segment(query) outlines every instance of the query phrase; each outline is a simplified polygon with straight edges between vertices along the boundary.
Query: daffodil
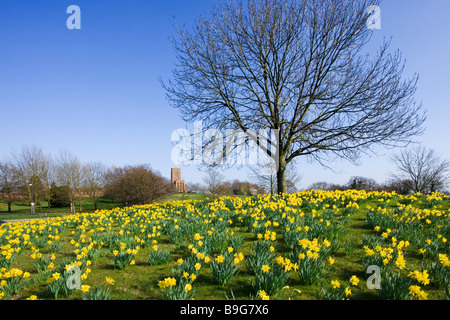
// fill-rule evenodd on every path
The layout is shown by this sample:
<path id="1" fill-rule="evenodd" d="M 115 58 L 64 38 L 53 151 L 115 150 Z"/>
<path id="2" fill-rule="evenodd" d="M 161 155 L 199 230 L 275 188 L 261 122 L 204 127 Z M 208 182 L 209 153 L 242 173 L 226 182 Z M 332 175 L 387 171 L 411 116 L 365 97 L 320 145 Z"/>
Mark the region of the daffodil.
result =
<path id="1" fill-rule="evenodd" d="M 348 287 L 345 288 L 345 293 L 346 297 L 350 296 L 352 293 L 350 288 Z"/>
<path id="2" fill-rule="evenodd" d="M 337 280 L 333 280 L 332 279 L 331 284 L 333 287 L 333 288 L 337 289 L 335 288 L 340 288 L 340 282 Z"/>
<path id="3" fill-rule="evenodd" d="M 404 255 L 399 255 L 397 258 L 397 259 L 395 263 L 397 267 L 401 270 L 405 268 L 406 266 L 406 262 L 403 256 Z"/>
<path id="4" fill-rule="evenodd" d="M 357 286 L 360 280 L 357 278 L 358 277 L 354 275 L 350 278 L 350 282 L 353 286 Z"/>
<path id="5" fill-rule="evenodd" d="M 409 292 L 412 296 L 417 298 L 420 300 L 427 300 L 428 296 L 428 294 L 421 290 L 420 286 L 415 285 L 411 285 L 409 288 Z"/>
<path id="6" fill-rule="evenodd" d="M 262 300 L 270 300 L 270 298 L 264 290 L 259 290 L 258 295 Z"/>
<path id="7" fill-rule="evenodd" d="M 412 277 L 411 278 L 416 280 L 420 283 L 424 285 L 426 285 L 430 283 L 428 271 L 426 270 L 425 270 L 422 272 L 416 270 L 409 273 L 408 277 Z"/>
<path id="8" fill-rule="evenodd" d="M 90 288 L 90 286 L 88 285 L 82 285 L 81 287 L 81 291 L 84 293 L 88 292 Z"/>
<path id="9" fill-rule="evenodd" d="M 261 270 L 263 273 L 267 273 L 271 268 L 269 266 L 265 265 L 263 265 L 261 269 Z"/>
<path id="10" fill-rule="evenodd" d="M 57 280 L 60 279 L 61 274 L 59 273 L 53 273 L 52 276 L 53 280 Z"/>

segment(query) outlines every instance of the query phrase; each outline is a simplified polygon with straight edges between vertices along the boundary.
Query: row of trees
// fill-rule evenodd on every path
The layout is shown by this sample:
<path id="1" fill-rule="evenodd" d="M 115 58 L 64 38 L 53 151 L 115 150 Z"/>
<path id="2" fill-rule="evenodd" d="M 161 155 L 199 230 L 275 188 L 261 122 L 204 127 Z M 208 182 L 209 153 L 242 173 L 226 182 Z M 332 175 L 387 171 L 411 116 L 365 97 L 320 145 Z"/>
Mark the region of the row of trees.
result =
<path id="1" fill-rule="evenodd" d="M 153 171 L 147 165 L 119 168 L 109 168 L 100 162 L 83 163 L 74 155 L 65 149 L 55 157 L 44 153 L 41 148 L 34 146 L 25 146 L 18 152 L 13 152 L 5 159 L 0 159 L 0 198 L 8 204 L 8 212 L 12 212 L 12 204 L 17 201 L 34 202 L 39 211 L 43 211 L 42 204 L 45 200 L 48 204 L 47 209 L 48 213 L 51 207 L 70 207 L 70 212 L 83 211 L 83 201 L 88 197 L 92 199 L 96 211 L 99 198 L 103 196 L 127 204 L 135 204 L 150 203 L 170 192 L 171 188 L 169 181 Z"/>
<path id="2" fill-rule="evenodd" d="M 153 171 L 149 165 L 139 165 L 137 166 L 128 166 L 121 168 L 113 168 L 107 171 L 105 178 L 104 196 L 109 199 L 113 199 L 120 202 L 125 205 L 135 205 L 152 203 L 163 198 L 170 193 L 174 192 L 174 189 L 169 180 L 158 173 Z"/>
<path id="3" fill-rule="evenodd" d="M 332 184 L 325 182 L 316 182 L 309 187 L 310 189 L 333 190 L 340 190 L 351 189 L 371 191 L 381 190 L 390 191 L 395 191 L 400 194 L 407 194 L 413 192 L 419 192 L 425 194 L 429 194 L 435 192 L 447 193 L 450 180 L 450 162 L 442 158 L 435 150 L 421 146 L 411 149 L 406 149 L 392 156 L 391 161 L 396 171 L 390 173 L 390 179 L 382 183 L 377 183 L 374 179 L 360 176 L 351 177 L 349 181 L 344 185 Z"/>
<path id="4" fill-rule="evenodd" d="M 53 204 L 54 207 L 69 204 L 72 212 L 76 211 L 76 203 L 82 211 L 82 199 L 89 195 L 93 200 L 95 206 L 105 184 L 105 166 L 99 162 L 82 164 L 78 158 L 65 149 L 56 158 L 44 153 L 41 148 L 34 146 L 25 146 L 18 152 L 14 151 L 5 159 L 0 160 L 0 194 L 8 205 L 8 212 L 11 212 L 11 204 L 19 200 L 30 200 L 35 203 L 40 210 L 43 200 L 48 202 L 48 211 Z"/>
<path id="5" fill-rule="evenodd" d="M 194 184 L 189 184 L 189 191 L 206 193 L 212 197 L 213 200 L 216 196 L 237 195 L 245 195 L 250 196 L 260 194 L 272 194 L 277 193 L 277 177 L 275 172 L 271 175 L 265 175 L 260 173 L 260 167 L 250 167 L 250 173 L 247 181 L 234 180 L 232 181 L 225 181 L 225 177 L 218 170 L 212 169 L 207 171 L 207 174 L 203 180 L 203 184 L 198 183 Z M 287 193 L 293 193 L 298 191 L 297 185 L 301 180 L 301 176 L 297 171 L 292 162 L 286 171 L 287 185 Z"/>
<path id="6" fill-rule="evenodd" d="M 0 199 L 6 202 L 8 206 L 8 212 L 12 213 L 12 203 L 19 201 L 28 203 L 35 202 L 37 210 L 50 212 L 50 208 L 70 207 L 70 212 L 83 211 L 83 203 L 87 198 L 91 198 L 96 211 L 100 197 L 114 200 L 121 203 L 125 206 L 151 203 L 164 198 L 175 190 L 170 181 L 154 170 L 148 165 L 141 165 L 109 168 L 100 162 L 83 163 L 74 155 L 66 150 L 61 151 L 56 157 L 45 153 L 41 148 L 34 146 L 25 146 L 18 152 L 12 152 L 9 157 L 0 161 Z M 210 170 L 202 183 L 188 183 L 189 191 L 205 193 L 213 198 L 224 195 L 253 195 L 263 193 L 273 193 L 276 189 L 276 176 L 267 177 L 258 175 L 258 171 L 254 171 L 250 178 L 251 182 L 234 180 L 230 182 L 224 180 L 224 176 L 217 171 Z M 289 192 L 295 192 L 299 176 L 292 172 L 289 176 Z M 45 202 L 49 205 L 45 208 L 41 205 Z"/>
<path id="7" fill-rule="evenodd" d="M 450 181 L 450 161 L 443 159 L 435 150 L 419 145 L 414 148 L 406 149 L 390 157 L 393 171 L 389 173 L 390 178 L 386 181 L 380 183 L 371 178 L 360 176 L 352 176 L 346 184 L 335 184 L 324 181 L 315 182 L 307 189 L 326 190 L 345 190 L 350 189 L 372 191 L 394 191 L 400 194 L 408 194 L 412 192 L 419 192 L 425 194 L 436 192 L 447 193 Z M 213 199 L 217 196 L 226 195 L 236 195 L 275 194 L 278 189 L 276 172 L 272 175 L 261 175 L 258 168 L 252 169 L 249 178 L 250 182 L 243 182 L 236 180 L 232 182 L 224 181 L 224 176 L 216 170 L 210 170 L 204 180 L 203 185 L 197 184 L 191 184 L 191 191 L 201 192 L 209 194 Z M 292 162 L 287 168 L 286 173 L 288 193 L 298 192 L 297 186 L 301 180 L 301 176 L 297 171 L 295 166 Z"/>
<path id="8" fill-rule="evenodd" d="M 83 211 L 83 203 L 87 198 L 91 198 L 96 211 L 99 197 L 111 199 L 126 205 L 130 205 L 151 203 L 164 198 L 174 190 L 169 180 L 153 170 L 149 165 L 141 165 L 109 168 L 100 162 L 82 163 L 77 157 L 67 150 L 61 151 L 56 157 L 45 153 L 41 148 L 34 146 L 24 146 L 19 152 L 14 151 L 5 159 L 0 159 L 0 199 L 8 204 L 8 212 L 12 213 L 12 203 L 19 201 L 28 203 L 35 202 L 37 210 L 50 212 L 50 208 L 70 207 L 70 212 Z M 221 195 L 250 195 L 274 191 L 274 185 L 259 179 L 255 179 L 255 183 L 238 181 L 226 182 L 221 174 L 215 171 L 211 171 L 204 180 L 204 184 L 189 184 L 189 191 L 206 193 L 214 197 Z M 47 202 L 47 209 L 42 206 L 43 202 Z"/>
<path id="9" fill-rule="evenodd" d="M 71 212 L 82 211 L 83 201 L 89 196 L 92 200 L 96 211 L 98 200 L 101 196 L 118 201 L 125 205 L 146 204 L 162 199 L 175 190 L 169 180 L 153 170 L 149 165 L 128 166 L 120 168 L 108 168 L 100 162 L 83 163 L 75 156 L 68 151 L 61 151 L 57 158 L 46 154 L 40 148 L 24 146 L 20 152 L 13 152 L 9 158 L 0 160 L 0 196 L 8 205 L 8 212 L 12 211 L 12 204 L 16 201 L 33 201 L 42 212 L 42 201 L 48 201 L 47 211 L 52 207 L 65 207 L 70 206 Z M 391 179 L 381 184 L 370 178 L 355 176 L 342 186 L 325 182 L 316 182 L 308 188 L 313 189 L 332 190 L 339 189 L 356 189 L 370 191 L 380 190 L 393 191 L 402 194 L 413 192 L 429 193 L 436 192 L 446 192 L 450 179 L 450 163 L 447 159 L 442 160 L 435 150 L 420 146 L 413 149 L 402 151 L 391 158 L 395 172 L 391 173 Z M 189 191 L 206 193 L 213 198 L 224 195 L 249 195 L 277 193 L 277 176 L 261 176 L 257 170 L 253 170 L 248 181 L 226 181 L 223 175 L 216 170 L 210 170 L 201 184 L 189 183 Z M 289 193 L 296 192 L 298 184 L 301 178 L 294 166 L 290 166 L 286 173 Z"/>
<path id="10" fill-rule="evenodd" d="M 161 81 L 169 102 L 186 122 L 193 123 L 200 121 L 205 129 L 216 129 L 250 133 L 254 131 L 267 130 L 278 132 L 272 144 L 276 146 L 276 154 L 262 143 L 258 146 L 277 162 L 277 192 L 286 193 L 288 189 L 287 169 L 289 164 L 299 158 L 326 165 L 338 157 L 356 164 L 363 154 L 375 152 L 376 146 L 405 147 L 424 131 L 423 125 L 426 119 L 426 112 L 414 96 L 417 89 L 418 75 L 404 78 L 405 62 L 399 50 L 391 50 L 389 41 L 383 41 L 376 52 L 367 47 L 375 31 L 367 25 L 372 17 L 370 8 L 380 5 L 381 0 L 249 0 L 215 2 L 209 16 L 197 19 L 192 27 L 177 27 L 173 45 L 177 60 L 172 71 L 172 77 Z M 223 149 L 223 158 L 232 157 L 236 147 Z M 205 139 L 202 146 L 207 149 L 211 141 Z M 220 166 L 219 161 L 211 166 Z"/>
<path id="11" fill-rule="evenodd" d="M 261 186 L 252 182 L 235 180 L 233 181 L 225 181 L 225 176 L 216 170 L 209 170 L 207 174 L 203 180 L 203 183 L 199 183 L 189 184 L 189 191 L 199 193 L 204 193 L 211 197 L 212 200 L 219 196 L 241 195 L 248 196 L 266 193 L 266 190 Z"/>
<path id="12" fill-rule="evenodd" d="M 404 192 L 408 190 L 427 194 L 434 192 L 446 192 L 450 181 L 450 162 L 446 159 L 442 159 L 440 155 L 434 150 L 423 146 L 419 146 L 414 149 L 398 153 L 392 157 L 392 161 L 395 165 L 398 173 L 392 174 L 392 181 L 397 184 L 397 188 Z"/>

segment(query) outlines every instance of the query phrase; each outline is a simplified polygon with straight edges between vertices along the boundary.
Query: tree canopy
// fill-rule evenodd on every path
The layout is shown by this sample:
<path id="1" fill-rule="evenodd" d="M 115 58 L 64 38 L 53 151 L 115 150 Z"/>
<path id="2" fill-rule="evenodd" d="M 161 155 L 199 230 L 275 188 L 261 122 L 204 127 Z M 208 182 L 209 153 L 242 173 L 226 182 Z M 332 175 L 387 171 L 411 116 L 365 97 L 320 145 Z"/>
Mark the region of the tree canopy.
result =
<path id="1" fill-rule="evenodd" d="M 240 130 L 246 133 L 252 130 L 268 129 L 277 131 L 277 192 L 287 192 L 286 166 L 296 158 L 301 157 L 324 164 L 329 160 L 339 157 L 354 162 L 365 152 L 372 152 L 375 145 L 404 146 L 421 133 L 425 115 L 420 104 L 414 100 L 418 76 L 403 80 L 404 64 L 399 51 L 389 52 L 390 41 L 383 41 L 378 52 L 370 56 L 364 54 L 364 49 L 374 31 L 367 27 L 368 14 L 367 9 L 370 5 L 379 5 L 381 1 L 355 0 L 249 0 L 244 2 L 232 1 L 215 5 L 209 17 L 199 18 L 192 29 L 179 27 L 173 41 L 177 59 L 172 78 L 163 85 L 172 106 L 178 109 L 183 119 L 188 122 L 202 121 L 206 128 Z"/>

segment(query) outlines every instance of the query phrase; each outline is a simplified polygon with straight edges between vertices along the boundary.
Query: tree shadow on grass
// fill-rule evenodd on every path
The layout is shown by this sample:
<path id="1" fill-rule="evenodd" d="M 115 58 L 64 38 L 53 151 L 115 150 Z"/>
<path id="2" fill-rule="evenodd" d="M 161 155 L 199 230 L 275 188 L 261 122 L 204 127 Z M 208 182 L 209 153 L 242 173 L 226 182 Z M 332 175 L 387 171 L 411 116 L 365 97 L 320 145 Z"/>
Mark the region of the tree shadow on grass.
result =
<path id="1" fill-rule="evenodd" d="M 251 296 L 253 293 L 253 289 L 247 277 L 244 274 L 240 273 L 234 275 L 226 285 L 222 286 L 216 282 L 211 277 L 211 275 L 204 274 L 200 274 L 194 283 L 195 287 L 199 288 L 196 299 L 217 300 L 251 300 Z"/>

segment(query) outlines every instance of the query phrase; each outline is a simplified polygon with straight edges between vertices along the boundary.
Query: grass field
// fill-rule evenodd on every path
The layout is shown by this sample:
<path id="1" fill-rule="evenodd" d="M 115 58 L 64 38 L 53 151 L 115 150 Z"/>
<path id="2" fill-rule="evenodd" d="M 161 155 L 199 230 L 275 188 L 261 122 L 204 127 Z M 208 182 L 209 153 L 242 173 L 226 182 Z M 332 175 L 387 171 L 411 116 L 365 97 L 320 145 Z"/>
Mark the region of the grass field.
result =
<path id="1" fill-rule="evenodd" d="M 24 219 L 35 218 L 44 218 L 48 216 L 57 216 L 70 213 L 70 207 L 58 208 L 52 208 L 48 209 L 47 201 L 43 201 L 40 207 L 39 206 L 35 208 L 35 216 L 31 216 L 31 209 L 28 203 L 16 201 L 12 205 L 12 213 L 8 213 L 8 206 L 6 202 L 0 200 L 0 220 Z M 178 193 L 174 194 L 170 194 L 162 201 L 189 200 L 205 200 L 206 196 L 203 194 L 193 194 L 195 193 L 187 194 Z M 122 205 L 118 202 L 104 198 L 98 198 L 97 210 L 108 210 L 116 208 Z M 96 210 L 92 199 L 88 198 L 82 201 L 82 213 L 89 212 L 93 212 Z M 76 209 L 80 206 L 76 203 Z"/>
<path id="2" fill-rule="evenodd" d="M 12 205 L 12 213 L 8 213 L 8 205 L 4 202 L 0 202 L 0 220 L 32 218 L 31 213 L 31 209 L 28 203 L 22 202 L 14 202 Z M 70 213 L 70 207 L 58 208 L 51 208 L 48 210 L 47 202 L 43 201 L 40 207 L 38 206 L 35 207 L 35 218 L 39 218 L 46 217 L 45 213 L 51 212 L 46 215 L 54 216 Z M 120 203 L 114 201 L 109 199 L 99 198 L 97 204 L 97 209 L 101 210 L 104 209 L 112 209 L 120 206 Z M 92 199 L 88 198 L 83 200 L 82 205 L 82 212 L 94 212 L 95 208 Z M 79 206 L 76 202 L 76 209 L 78 210 Z"/>
<path id="3" fill-rule="evenodd" d="M 312 191 L 292 195 L 237 198 L 220 198 L 213 202 L 205 199 L 203 195 L 195 195 L 196 199 L 184 200 L 180 194 L 168 202 L 81 214 L 36 221 L 1 225 L 0 230 L 0 295 L 5 299 L 78 299 L 151 300 L 174 299 L 217 300 L 233 299 L 242 300 L 256 299 L 303 300 L 328 299 L 426 299 L 441 300 L 449 298 L 450 271 L 448 238 L 450 227 L 449 199 L 440 195 L 413 195 L 405 197 L 383 192 L 370 193 L 349 190 L 332 192 Z M 367 271 L 368 266 L 377 266 L 380 270 L 380 289 L 368 288 L 374 278 Z M 69 279 L 81 280 L 79 290 L 67 285 Z"/>

